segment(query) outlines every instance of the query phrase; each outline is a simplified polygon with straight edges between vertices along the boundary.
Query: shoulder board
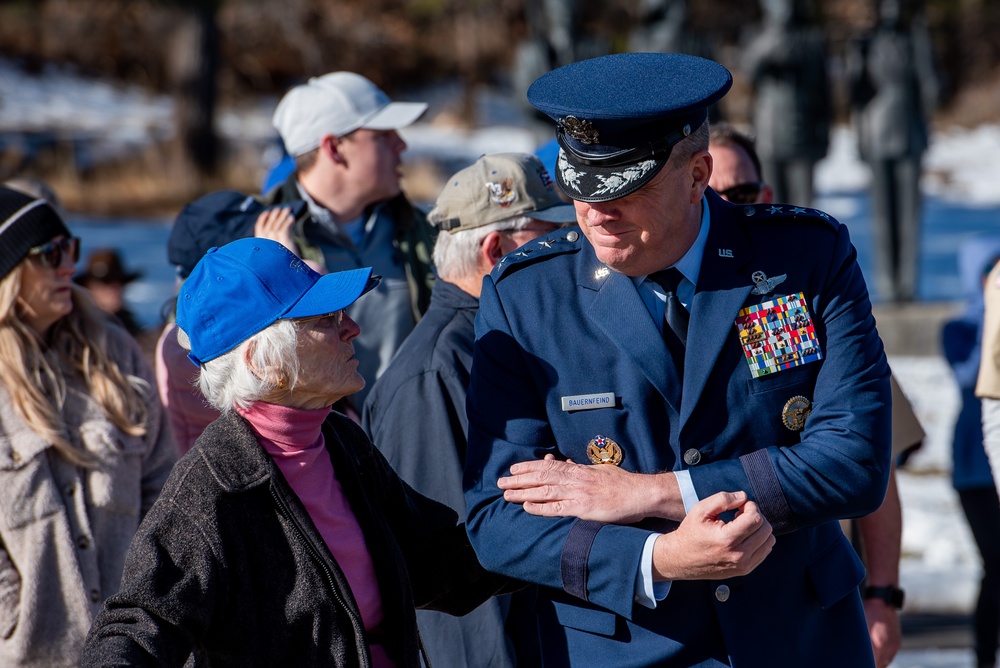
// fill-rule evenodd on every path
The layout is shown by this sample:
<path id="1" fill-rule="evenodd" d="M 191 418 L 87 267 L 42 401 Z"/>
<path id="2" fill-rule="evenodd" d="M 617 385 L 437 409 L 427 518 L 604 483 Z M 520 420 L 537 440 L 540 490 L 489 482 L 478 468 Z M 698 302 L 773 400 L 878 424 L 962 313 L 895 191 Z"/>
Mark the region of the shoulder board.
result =
<path id="1" fill-rule="evenodd" d="M 830 226 L 835 228 L 840 225 L 839 221 L 825 212 L 814 208 L 802 207 L 785 204 L 751 204 L 738 207 L 742 212 L 744 220 L 777 219 L 799 218 L 804 219 L 812 219 L 820 222 L 824 222 Z"/>
<path id="2" fill-rule="evenodd" d="M 552 257 L 578 251 L 581 247 L 584 238 L 581 232 L 575 228 L 558 229 L 551 233 L 528 242 L 516 250 L 502 257 L 494 267 L 491 273 L 494 282 L 524 267 Z"/>

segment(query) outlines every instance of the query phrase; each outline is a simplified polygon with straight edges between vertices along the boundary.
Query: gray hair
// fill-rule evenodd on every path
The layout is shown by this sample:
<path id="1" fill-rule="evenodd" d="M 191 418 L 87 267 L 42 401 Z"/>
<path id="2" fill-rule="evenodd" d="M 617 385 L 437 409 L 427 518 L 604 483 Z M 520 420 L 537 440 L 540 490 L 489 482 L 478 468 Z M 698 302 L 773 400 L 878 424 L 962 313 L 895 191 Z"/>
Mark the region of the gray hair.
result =
<path id="1" fill-rule="evenodd" d="M 495 231 L 508 231 L 524 229 L 532 223 L 533 219 L 526 215 L 520 215 L 482 226 L 453 232 L 439 232 L 433 252 L 433 262 L 441 279 L 453 281 L 472 276 L 479 271 L 477 255 L 483 241 L 488 234 Z"/>
<path id="2" fill-rule="evenodd" d="M 235 407 L 248 408 L 252 402 L 260 400 L 278 387 L 277 378 L 283 379 L 287 388 L 294 387 L 298 379 L 299 367 L 297 352 L 297 326 L 292 320 L 277 320 L 266 328 L 244 341 L 234 349 L 216 358 L 202 364 L 198 378 L 198 387 L 211 405 L 224 414 Z M 263 378 L 254 373 L 253 369 L 273 369 L 277 371 L 276 375 Z M 250 361 L 246 360 L 246 351 L 250 347 Z"/>

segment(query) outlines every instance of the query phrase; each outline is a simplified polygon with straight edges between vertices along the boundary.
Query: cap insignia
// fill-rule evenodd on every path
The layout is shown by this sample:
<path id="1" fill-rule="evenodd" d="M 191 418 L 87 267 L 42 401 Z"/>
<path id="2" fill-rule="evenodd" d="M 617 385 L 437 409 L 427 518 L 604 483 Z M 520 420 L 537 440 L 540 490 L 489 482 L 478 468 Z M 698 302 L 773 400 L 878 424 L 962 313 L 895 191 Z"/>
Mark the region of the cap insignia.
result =
<path id="1" fill-rule="evenodd" d="M 572 116 L 562 117 L 557 122 L 567 136 L 586 145 L 597 144 L 599 141 L 599 134 L 593 126 L 591 122 Z"/>
<path id="2" fill-rule="evenodd" d="M 503 207 L 509 206 L 517 197 L 512 178 L 507 178 L 497 182 L 486 182 L 485 187 L 490 191 L 490 201 Z"/>

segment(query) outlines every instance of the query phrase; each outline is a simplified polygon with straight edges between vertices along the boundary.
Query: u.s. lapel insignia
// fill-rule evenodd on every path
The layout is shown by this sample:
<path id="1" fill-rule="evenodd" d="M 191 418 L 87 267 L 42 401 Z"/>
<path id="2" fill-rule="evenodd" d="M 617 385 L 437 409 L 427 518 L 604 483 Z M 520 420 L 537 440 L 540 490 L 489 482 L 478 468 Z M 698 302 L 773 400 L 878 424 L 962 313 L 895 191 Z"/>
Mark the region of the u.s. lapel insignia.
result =
<path id="1" fill-rule="evenodd" d="M 599 268 L 595 271 L 594 279 L 599 280 L 605 278 L 610 275 L 611 271 L 608 267 L 604 266 Z"/>
<path id="2" fill-rule="evenodd" d="M 623 455 L 621 447 L 613 440 L 604 436 L 598 435 L 588 443 L 587 450 L 587 456 L 593 464 L 608 464 L 617 466 L 621 463 Z"/>
<path id="3" fill-rule="evenodd" d="M 784 406 L 782 412 L 782 421 L 787 428 L 792 431 L 799 431 L 803 429 L 806 420 L 811 412 L 811 403 L 805 396 L 797 395 L 789 399 Z"/>
<path id="4" fill-rule="evenodd" d="M 754 271 L 751 278 L 755 286 L 751 293 L 757 295 L 766 295 L 771 293 L 780 284 L 786 280 L 787 275 L 785 274 L 769 279 L 763 271 Z"/>

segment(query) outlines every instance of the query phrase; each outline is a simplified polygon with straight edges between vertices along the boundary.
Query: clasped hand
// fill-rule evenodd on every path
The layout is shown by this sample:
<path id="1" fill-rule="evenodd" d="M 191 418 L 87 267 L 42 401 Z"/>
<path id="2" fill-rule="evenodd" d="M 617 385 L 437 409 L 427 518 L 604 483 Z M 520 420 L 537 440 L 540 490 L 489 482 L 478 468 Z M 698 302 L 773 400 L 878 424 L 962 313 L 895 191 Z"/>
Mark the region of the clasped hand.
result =
<path id="1" fill-rule="evenodd" d="M 611 465 L 585 466 L 546 455 L 545 459 L 518 463 L 511 467 L 511 476 L 500 478 L 497 483 L 507 501 L 521 504 L 526 512 L 534 515 L 554 517 L 571 517 L 608 523 L 631 524 L 647 517 L 657 517 L 681 522 L 675 531 L 660 536 L 655 543 L 653 561 L 654 580 L 723 579 L 747 574 L 763 561 L 775 544 L 772 528 L 755 503 L 749 500 L 745 492 L 719 492 L 698 502 L 685 514 L 675 476 L 671 473 L 655 474 L 636 474 Z M 733 520 L 725 522 L 720 515 L 735 510 Z"/>

